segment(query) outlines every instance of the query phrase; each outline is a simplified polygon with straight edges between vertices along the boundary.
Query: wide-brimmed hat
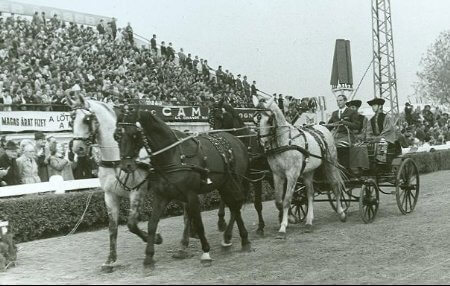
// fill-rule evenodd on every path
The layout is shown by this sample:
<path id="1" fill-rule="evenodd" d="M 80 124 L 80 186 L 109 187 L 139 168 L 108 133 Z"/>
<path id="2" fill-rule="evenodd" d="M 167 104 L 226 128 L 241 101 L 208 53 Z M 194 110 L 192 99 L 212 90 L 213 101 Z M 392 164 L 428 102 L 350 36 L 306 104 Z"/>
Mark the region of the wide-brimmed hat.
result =
<path id="1" fill-rule="evenodd" d="M 385 100 L 381 98 L 375 98 L 369 101 L 366 102 L 371 106 L 374 105 L 383 105 L 385 102 Z"/>
<path id="2" fill-rule="evenodd" d="M 362 105 L 362 101 L 360 100 L 351 100 L 353 101 L 348 101 L 346 104 L 347 107 L 354 106 L 358 108 Z"/>
<path id="3" fill-rule="evenodd" d="M 6 144 L 5 149 L 8 150 L 17 150 L 18 148 L 17 144 L 13 141 L 8 141 Z"/>
<path id="4" fill-rule="evenodd" d="M 39 131 L 34 134 L 35 140 L 47 139 L 46 138 L 46 137 L 44 133 L 40 131 Z"/>

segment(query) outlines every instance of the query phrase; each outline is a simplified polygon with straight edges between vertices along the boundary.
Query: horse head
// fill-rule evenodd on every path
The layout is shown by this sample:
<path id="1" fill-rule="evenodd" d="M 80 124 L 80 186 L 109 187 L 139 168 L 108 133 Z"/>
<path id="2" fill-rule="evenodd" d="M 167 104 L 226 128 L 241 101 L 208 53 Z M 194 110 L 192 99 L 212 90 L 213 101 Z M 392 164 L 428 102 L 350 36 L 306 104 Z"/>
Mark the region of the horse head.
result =
<path id="1" fill-rule="evenodd" d="M 99 131 L 99 122 L 94 112 L 90 110 L 90 105 L 80 94 L 75 101 L 70 100 L 69 103 L 73 110 L 71 115 L 72 119 L 72 125 L 74 136 L 73 141 L 73 145 L 72 149 L 76 154 L 81 155 L 85 154 L 88 152 L 90 145 L 94 143 L 97 135 Z"/>
<path id="2" fill-rule="evenodd" d="M 268 98 L 268 97 L 257 96 L 253 96 L 253 102 L 255 107 L 259 109 L 254 118 L 254 122 L 256 125 L 260 139 L 262 145 L 265 146 L 271 135 L 273 130 L 273 127 L 276 122 L 275 118 L 274 113 L 271 108 L 272 108 L 274 101 L 273 97 Z"/>
<path id="3" fill-rule="evenodd" d="M 128 173 L 135 171 L 137 167 L 136 160 L 138 158 L 141 148 L 145 146 L 146 139 L 141 126 L 139 122 L 139 115 L 138 111 L 128 110 L 122 113 L 117 122 L 117 126 L 114 133 L 114 139 L 118 142 L 120 151 L 121 158 L 121 162 L 120 166 L 122 170 Z M 148 147 L 145 148 L 149 149 Z"/>

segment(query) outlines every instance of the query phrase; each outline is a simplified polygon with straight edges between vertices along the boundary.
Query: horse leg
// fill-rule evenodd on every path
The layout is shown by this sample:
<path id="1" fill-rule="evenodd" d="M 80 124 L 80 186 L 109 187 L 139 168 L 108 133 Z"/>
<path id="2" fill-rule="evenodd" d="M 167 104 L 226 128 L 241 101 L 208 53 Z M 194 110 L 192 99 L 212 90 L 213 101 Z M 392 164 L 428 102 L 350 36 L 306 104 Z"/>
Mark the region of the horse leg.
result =
<path id="1" fill-rule="evenodd" d="M 189 192 L 189 194 L 187 195 L 189 207 L 188 208 L 189 216 L 193 221 L 199 237 L 201 242 L 203 253 L 201 257 L 201 263 L 206 265 L 210 265 L 212 261 L 209 253 L 210 247 L 205 235 L 204 228 L 202 221 L 200 209 L 200 204 L 198 196 L 195 192 Z"/>
<path id="2" fill-rule="evenodd" d="M 342 191 L 341 185 L 340 185 L 338 180 L 335 179 L 333 183 L 332 184 L 333 189 L 336 199 L 337 212 L 341 221 L 341 222 L 345 222 L 347 218 L 347 216 L 345 212 L 342 207 L 341 202 L 341 194 L 343 190 Z M 338 174 L 334 176 L 332 177 L 335 178 L 339 175 Z M 339 172 L 336 170 L 335 168 L 335 172 Z"/>
<path id="3" fill-rule="evenodd" d="M 305 223 L 306 227 L 305 232 L 309 233 L 312 232 L 312 223 L 314 218 L 313 209 L 314 194 L 313 179 L 313 174 L 312 172 L 304 176 L 303 180 L 306 188 L 307 193 L 308 207 L 308 211 L 306 217 L 306 221 Z"/>
<path id="4" fill-rule="evenodd" d="M 235 220 L 235 216 L 234 213 L 230 212 L 230 219 L 225 231 L 223 235 L 223 239 L 222 244 L 221 242 L 222 247 L 227 248 L 232 246 L 232 242 L 231 242 L 234 225 Z"/>
<path id="5" fill-rule="evenodd" d="M 192 228 L 192 221 L 189 217 L 188 210 L 188 204 L 184 203 L 183 202 L 183 206 L 184 214 L 183 212 L 184 226 L 183 235 L 181 240 L 180 243 L 181 248 L 174 254 L 172 256 L 173 258 L 180 259 L 184 259 L 189 257 L 190 256 L 188 251 L 189 241 L 190 236 L 192 231 L 194 231 Z"/>
<path id="6" fill-rule="evenodd" d="M 258 228 L 256 232 L 257 234 L 262 236 L 264 235 L 264 231 L 265 223 L 262 214 L 262 181 L 258 181 L 253 184 L 254 188 L 255 195 L 254 202 L 254 207 L 258 214 Z"/>
<path id="7" fill-rule="evenodd" d="M 141 206 L 143 198 L 143 193 L 142 188 L 138 190 L 133 190 L 130 194 L 130 212 L 128 218 L 127 226 L 130 231 L 138 236 L 145 242 L 147 242 L 148 235 L 146 231 L 141 230 L 138 226 L 138 220 L 139 214 L 141 210 Z M 157 231 L 155 239 L 155 244 L 162 244 L 162 236 Z"/>
<path id="8" fill-rule="evenodd" d="M 295 173 L 290 175 L 286 181 L 286 189 L 285 194 L 283 200 L 283 216 L 277 238 L 284 239 L 286 239 L 286 230 L 288 225 L 289 211 L 291 203 L 292 197 L 299 174 L 298 172 Z"/>
<path id="9" fill-rule="evenodd" d="M 148 222 L 148 239 L 145 254 L 146 252 L 146 256 L 144 260 L 144 268 L 154 268 L 154 259 L 153 259 L 155 251 L 154 250 L 155 235 L 158 225 L 160 219 L 169 201 L 168 199 L 155 194 L 154 199 L 152 205 L 152 214 Z"/>
<path id="10" fill-rule="evenodd" d="M 242 202 L 238 202 L 236 201 L 230 205 L 230 212 L 232 213 L 236 220 L 237 225 L 238 225 L 239 232 L 241 239 L 242 251 L 251 251 L 251 244 L 248 238 L 248 232 L 245 227 L 241 214 L 241 212 Z"/>
<path id="11" fill-rule="evenodd" d="M 106 190 L 105 191 L 105 197 L 104 197 L 108 215 L 109 223 L 110 250 L 109 256 L 106 261 L 102 266 L 102 270 L 106 272 L 112 272 L 114 264 L 117 259 L 117 239 L 118 229 L 119 207 L 119 199 L 118 195 Z"/>
<path id="12" fill-rule="evenodd" d="M 282 214 L 283 204 L 282 204 L 284 189 L 285 179 L 278 175 L 274 173 L 273 175 L 275 194 L 275 204 L 279 212 L 279 221 L 281 224 Z"/>
<path id="13" fill-rule="evenodd" d="M 225 204 L 222 199 L 220 201 L 218 213 L 218 218 L 219 216 L 218 223 L 218 229 L 220 232 L 224 232 L 226 230 L 227 226 L 225 219 L 224 220 L 225 214 Z"/>

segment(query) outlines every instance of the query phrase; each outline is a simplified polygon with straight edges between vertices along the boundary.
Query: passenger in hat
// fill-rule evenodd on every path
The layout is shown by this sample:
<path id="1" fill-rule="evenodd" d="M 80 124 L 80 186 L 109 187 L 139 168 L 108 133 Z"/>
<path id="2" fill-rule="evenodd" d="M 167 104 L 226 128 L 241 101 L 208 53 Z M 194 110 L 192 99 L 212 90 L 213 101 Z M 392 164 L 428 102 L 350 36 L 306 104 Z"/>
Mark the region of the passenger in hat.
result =
<path id="1" fill-rule="evenodd" d="M 13 185 L 17 185 L 21 183 L 20 178 L 19 172 L 17 164 L 16 159 L 18 155 L 18 147 L 16 143 L 12 141 L 7 141 L 5 145 L 5 153 L 0 156 L 0 186 Z"/>
<path id="2" fill-rule="evenodd" d="M 372 108 L 375 114 L 370 120 L 366 133 L 366 139 L 375 142 L 379 142 L 382 138 L 393 145 L 396 141 L 396 134 L 395 130 L 394 125 L 390 116 L 383 112 L 382 108 L 385 102 L 385 100 L 381 98 L 375 98 L 367 102 Z"/>
<path id="3" fill-rule="evenodd" d="M 346 103 L 346 106 L 355 111 L 358 115 L 358 121 L 359 125 L 358 129 L 354 130 L 354 132 L 357 138 L 358 139 L 362 140 L 364 138 L 361 135 L 365 134 L 365 131 L 367 127 L 368 123 L 368 118 L 367 118 L 359 112 L 359 109 L 362 104 L 362 100 L 353 100 Z"/>
<path id="4" fill-rule="evenodd" d="M 47 160 L 50 154 L 49 149 L 47 143 L 46 137 L 44 133 L 40 131 L 39 131 L 35 133 L 35 160 L 38 166 L 38 174 L 41 180 L 41 182 L 45 182 L 49 181 L 48 167 Z"/>

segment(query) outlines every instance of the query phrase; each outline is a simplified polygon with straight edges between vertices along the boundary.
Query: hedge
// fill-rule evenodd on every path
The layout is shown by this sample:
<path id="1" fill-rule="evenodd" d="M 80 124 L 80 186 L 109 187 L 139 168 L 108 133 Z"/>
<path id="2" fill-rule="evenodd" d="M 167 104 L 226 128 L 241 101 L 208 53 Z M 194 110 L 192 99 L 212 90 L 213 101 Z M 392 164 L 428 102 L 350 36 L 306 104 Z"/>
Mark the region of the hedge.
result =
<path id="1" fill-rule="evenodd" d="M 39 239 L 68 234 L 78 222 L 86 207 L 87 201 L 91 196 L 89 206 L 77 231 L 93 230 L 108 226 L 108 218 L 105 204 L 103 191 L 99 190 L 89 190 L 81 192 L 72 192 L 61 195 L 51 194 L 31 195 L 15 198 L 11 198 L 0 200 L 0 220 L 5 220 L 9 221 L 10 227 L 10 231 L 15 234 L 15 242 L 22 242 Z M 214 192 L 200 196 L 202 210 L 210 210 L 218 207 L 220 200 L 218 192 Z M 126 224 L 127 218 L 129 211 L 129 199 L 125 198 L 120 201 L 119 224 Z M 151 212 L 151 195 L 147 195 L 144 201 L 141 211 L 140 220 L 147 220 Z M 173 216 L 183 214 L 182 204 L 171 202 L 166 209 L 165 216 Z M 268 186 L 265 183 L 263 200 L 272 198 L 272 192 L 268 190 Z"/>
<path id="2" fill-rule="evenodd" d="M 11 230 L 15 235 L 16 242 L 21 242 L 67 234 L 74 228 L 85 209 L 88 198 L 92 195 L 89 206 L 82 222 L 76 231 L 94 230 L 108 226 L 108 219 L 104 201 L 104 194 L 100 189 L 80 192 L 73 192 L 62 195 L 51 194 L 39 195 L 32 195 L 16 198 L 12 198 L 0 200 L 0 220 L 9 220 Z M 406 154 L 405 157 L 413 158 L 421 174 L 442 170 L 450 170 L 450 151 L 434 151 L 436 152 L 416 153 Z M 219 196 L 217 191 L 201 196 L 202 210 L 208 210 L 217 208 L 219 201 Z M 120 205 L 119 224 L 125 224 L 129 210 L 129 199 L 122 199 Z M 183 211 L 180 204 L 171 202 L 167 208 L 165 215 L 170 216 L 181 215 Z M 147 195 L 142 208 L 141 220 L 146 220 L 151 213 L 151 195 Z M 273 199 L 273 193 L 268 183 L 263 183 L 263 200 Z"/>

